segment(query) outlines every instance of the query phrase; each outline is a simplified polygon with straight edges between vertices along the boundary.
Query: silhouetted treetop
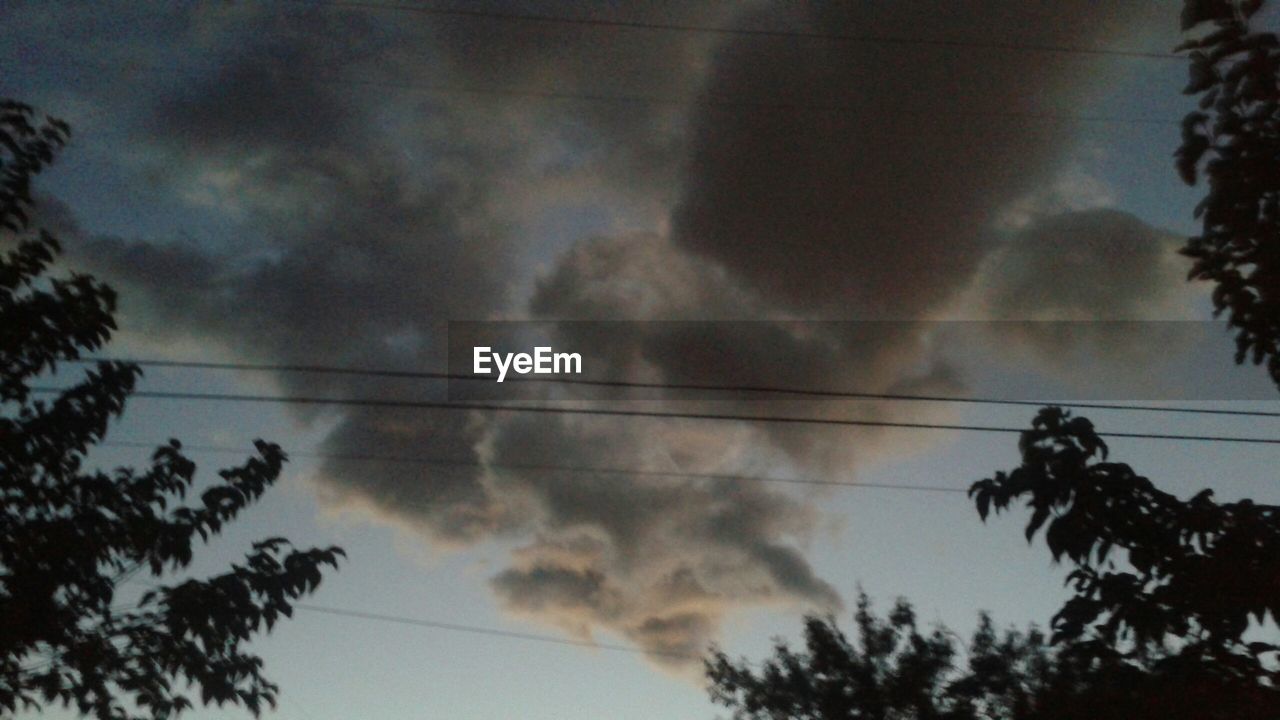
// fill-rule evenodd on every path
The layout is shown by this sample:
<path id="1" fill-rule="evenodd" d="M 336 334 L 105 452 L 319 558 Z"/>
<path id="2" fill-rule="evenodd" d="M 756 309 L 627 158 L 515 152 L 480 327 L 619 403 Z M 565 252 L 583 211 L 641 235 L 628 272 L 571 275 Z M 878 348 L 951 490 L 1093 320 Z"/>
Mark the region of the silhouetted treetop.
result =
<path id="1" fill-rule="evenodd" d="M 114 329 L 115 293 L 90 276 L 51 277 L 48 273 L 60 250 L 50 233 L 29 230 L 31 176 L 49 163 L 66 136 L 66 125 L 53 120 L 38 125 L 30 107 L 0 100 L 0 249 L 0 299 L 0 715 L 57 703 L 102 720 L 168 718 L 193 705 L 187 693 L 196 693 L 201 702 L 240 705 L 255 714 L 275 702 L 277 688 L 262 675 L 262 660 L 246 650 L 245 643 L 292 613 L 294 600 L 316 590 L 323 565 L 336 566 L 340 548 L 293 550 L 282 537 L 255 543 L 244 561 L 209 579 L 187 581 L 146 591 L 134 606 L 117 603 L 118 585 L 137 575 L 161 581 L 166 573 L 187 569 L 197 549 L 260 498 L 279 476 L 286 458 L 278 445 L 256 441 L 256 454 L 240 466 L 222 470 L 192 504 L 183 501 L 195 483 L 196 464 L 184 456 L 176 439 L 157 449 L 144 469 L 118 468 L 110 472 L 85 469 L 86 456 L 120 414 L 141 372 L 135 364 L 102 361 L 51 400 L 34 399 L 30 382 L 57 369 L 62 362 L 102 348 Z"/>
<path id="2" fill-rule="evenodd" d="M 1052 619 L 1053 640 L 1087 662 L 1139 662 L 1159 679 L 1183 678 L 1175 684 L 1186 688 L 1189 677 L 1219 700 L 1259 697 L 1249 704 L 1280 713 L 1280 697 L 1275 689 L 1280 677 L 1276 643 L 1249 640 L 1249 631 L 1280 616 L 1280 508 L 1246 500 L 1218 504 L 1208 489 L 1184 501 L 1160 490 L 1126 464 L 1107 461 L 1107 447 L 1089 421 L 1057 408 L 1045 408 L 1020 439 L 1021 466 L 975 483 L 970 491 L 982 519 L 1023 499 L 1031 513 L 1025 533 L 1029 541 L 1041 530 L 1054 559 L 1068 559 L 1075 567 L 1067 579 L 1075 594 Z"/>
<path id="3" fill-rule="evenodd" d="M 1176 154 L 1178 172 L 1188 184 L 1195 184 L 1203 174 L 1209 190 L 1195 211 L 1202 224 L 1201 234 L 1190 239 L 1182 252 L 1194 260 L 1189 277 L 1214 282 L 1213 302 L 1217 313 L 1225 312 L 1236 335 L 1237 361 L 1266 362 L 1271 378 L 1280 385 L 1280 40 L 1274 32 L 1251 31 L 1250 22 L 1264 4 L 1259 0 L 1186 0 L 1182 17 L 1183 30 L 1208 32 L 1179 46 L 1190 58 L 1190 79 L 1184 93 L 1199 97 L 1199 108 L 1183 120 L 1182 143 Z"/>
<path id="4" fill-rule="evenodd" d="M 875 615 L 865 594 L 861 594 L 855 615 L 856 639 L 844 635 L 833 618 L 806 617 L 804 635 L 805 651 L 796 651 L 779 641 L 772 656 L 756 668 L 746 660 L 735 662 L 717 649 L 706 662 L 710 694 L 714 702 L 732 709 L 735 720 L 826 719 L 961 719 L 1026 717 L 1055 665 L 1043 635 L 1037 631 L 997 633 L 989 617 L 984 614 L 961 663 L 956 662 L 962 651 L 952 633 L 941 627 L 922 633 L 911 604 L 900 599 L 885 619 Z"/>
<path id="5" fill-rule="evenodd" d="M 54 160 L 56 154 L 65 144 L 70 134 L 70 127 L 61 120 L 50 118 L 39 119 L 31 106 L 16 101 L 0 98 L 0 228 L 16 233 L 26 230 L 29 222 L 29 211 L 32 205 L 31 190 L 31 178 Z"/>

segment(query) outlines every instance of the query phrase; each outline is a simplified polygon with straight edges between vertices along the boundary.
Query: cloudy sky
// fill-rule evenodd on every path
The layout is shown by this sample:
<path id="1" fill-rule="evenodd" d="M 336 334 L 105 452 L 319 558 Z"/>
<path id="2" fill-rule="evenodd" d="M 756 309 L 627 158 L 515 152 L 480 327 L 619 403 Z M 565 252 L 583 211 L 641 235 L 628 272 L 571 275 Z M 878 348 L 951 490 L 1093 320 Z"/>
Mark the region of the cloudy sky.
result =
<path id="1" fill-rule="evenodd" d="M 69 266 L 92 271 L 121 289 L 123 311 L 114 356 L 411 370 L 444 369 L 450 320 L 537 321 L 558 347 L 582 353 L 590 376 L 634 381 L 765 385 L 903 393 L 1274 407 L 1274 390 L 1256 369 L 1232 366 L 1230 340 L 1209 318 L 1206 290 L 1183 282 L 1187 265 L 1176 253 L 1198 195 L 1173 173 L 1185 67 L 1160 55 L 1177 44 L 1177 0 L 1116 3 L 926 0 L 845 3 L 695 2 L 473 2 L 454 15 L 361 3 L 250 0 L 153 4 L 11 2 L 0 8 L 0 91 L 70 121 L 75 139 L 42 183 L 41 221 L 65 240 Z M 694 656 L 711 642 L 759 658 L 775 636 L 794 637 L 804 611 L 843 613 L 861 586 L 882 604 L 905 594 L 924 617 L 966 632 L 982 608 L 1003 624 L 1045 623 L 1062 598 L 1062 571 L 1022 541 L 1017 517 L 982 525 L 962 494 L 875 487 L 887 484 L 961 488 L 1017 459 L 1013 435 L 421 409 L 137 401 L 112 437 L 117 444 L 183 438 L 206 469 L 230 462 L 257 436 L 278 441 L 296 456 L 282 485 L 201 561 L 210 571 L 265 534 L 346 547 L 351 560 L 313 599 L 323 607 L 544 636 L 570 645 L 306 612 L 258 645 L 283 689 L 282 718 L 711 718 Z M 568 388 L 542 398 L 564 405 L 1023 427 L 1034 408 L 890 402 L 668 396 L 607 397 Z M 1263 477 L 1275 451 L 1256 446 L 1115 441 L 1114 454 L 1178 493 L 1213 485 L 1225 497 L 1280 498 Z M 146 389 L 442 400 L 441 382 L 343 375 L 150 369 Z M 1277 428 L 1241 420 L 1098 412 L 1101 430 L 1268 435 Z M 670 472 L 834 480 L 863 488 L 691 478 Z M 625 468 L 649 474 L 621 476 L 532 469 L 529 464 Z M 103 447 L 102 463 L 139 463 L 145 450 Z M 450 465 L 349 458 L 448 458 Z M 607 21 L 555 23 L 527 15 Z"/>

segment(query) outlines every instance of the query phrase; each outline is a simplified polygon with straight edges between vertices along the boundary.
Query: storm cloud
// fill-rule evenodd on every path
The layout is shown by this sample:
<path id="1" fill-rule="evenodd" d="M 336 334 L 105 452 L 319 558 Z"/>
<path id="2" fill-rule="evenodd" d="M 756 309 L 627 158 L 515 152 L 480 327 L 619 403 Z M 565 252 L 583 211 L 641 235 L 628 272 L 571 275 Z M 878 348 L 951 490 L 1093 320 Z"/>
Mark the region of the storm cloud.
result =
<path id="1" fill-rule="evenodd" d="M 74 259 L 122 287 L 127 331 L 154 336 L 194 335 L 243 360 L 406 369 L 442 368 L 449 319 L 637 320 L 636 333 L 604 347 L 579 324 L 564 322 L 555 331 L 566 347 L 590 347 L 608 377 L 659 382 L 707 382 L 849 388 L 870 392 L 958 392 L 963 383 L 922 324 L 965 306 L 1104 316 L 1145 306 L 1168 276 L 1156 230 L 1112 211 L 1039 212 L 1025 201 L 1068 163 L 1078 123 L 1070 117 L 1110 68 L 1103 60 L 992 49 L 674 33 L 451 19 L 408 25 L 391 14 L 257 5 L 185 12 L 172 36 L 207 53 L 185 83 L 140 97 L 152 111 L 129 128 L 133 158 L 166 194 L 225 219 L 242 234 L 214 244 L 114 237 L 72 229 Z M 489 584 L 506 609 L 586 638 L 601 630 L 619 633 L 667 664 L 687 668 L 731 612 L 760 604 L 836 610 L 841 594 L 816 573 L 803 552 L 822 520 L 813 497 L 765 485 L 688 477 L 688 473 L 856 476 L 860 463 L 906 443 L 892 432 L 827 433 L 751 423 L 710 423 L 345 409 L 320 450 L 333 455 L 449 458 L 453 467 L 328 460 L 317 482 L 322 498 L 454 548 L 500 538 L 520 545 Z M 1005 37 L 1036 27 L 1044 44 L 1102 45 L 1142 19 L 1138 10 L 1077 1 L 1009 3 L 883 2 L 821 5 L 661 3 L 648 9 L 670 23 L 786 28 L 825 35 Z M 906 410 L 886 404 L 669 398 L 647 407 L 904 420 Z M 281 374 L 275 380 L 283 390 L 354 399 L 399 392 L 380 379 Z M 1090 263 L 1104 239 L 1136 237 L 1128 282 Z M 1050 235 L 1084 258 L 1073 283 L 1041 251 Z M 630 469 L 639 475 L 518 469 L 521 463 Z M 1027 215 L 1019 244 L 997 225 L 1014 210 Z M 696 334 L 672 320 L 739 320 Z M 564 14 L 589 16 L 594 6 L 565 3 Z M 811 323 L 807 320 L 895 320 L 903 323 Z M 106 102 L 109 87 L 90 92 L 87 101 Z M 439 400 L 442 387 L 418 395 Z"/>
<path id="2" fill-rule="evenodd" d="M 708 82 L 713 96 L 748 97 L 767 104 L 748 113 L 709 105 L 694 115 L 694 136 L 684 190 L 673 217 L 677 244 L 719 262 L 745 283 L 798 314 L 849 319 L 922 319 L 960 290 L 989 249 L 990 227 L 1000 211 L 1049 179 L 1068 150 L 1075 126 L 1071 109 L 1080 106 L 1105 64 L 1049 54 L 1030 59 L 1004 51 L 923 45 L 892 47 L 877 43 L 769 44 L 737 39 L 718 49 Z M 978 2 L 930 3 L 868 3 L 766 6 L 749 20 L 755 26 L 797 26 L 809 32 L 840 35 L 874 34 L 944 38 L 1022 38 L 1026 28 L 1037 28 L 1036 43 L 1096 46 L 1137 17 L 1126 4 Z"/>

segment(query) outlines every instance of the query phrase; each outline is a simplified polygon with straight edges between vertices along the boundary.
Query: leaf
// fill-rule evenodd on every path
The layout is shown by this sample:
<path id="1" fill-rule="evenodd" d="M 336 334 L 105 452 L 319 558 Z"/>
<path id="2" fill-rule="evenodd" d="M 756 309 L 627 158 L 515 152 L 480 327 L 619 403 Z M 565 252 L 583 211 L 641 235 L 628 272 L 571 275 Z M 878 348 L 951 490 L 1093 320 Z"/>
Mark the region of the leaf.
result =
<path id="1" fill-rule="evenodd" d="M 1193 53 L 1189 68 L 1189 80 L 1183 91 L 1184 94 L 1198 94 L 1214 86 L 1219 80 L 1212 64 L 1207 57 L 1200 53 Z"/>
<path id="2" fill-rule="evenodd" d="M 1047 506 L 1040 506 L 1035 509 L 1031 518 L 1029 521 L 1025 531 L 1026 540 L 1029 542 L 1033 539 L 1034 535 L 1049 517 L 1050 511 Z"/>
<path id="3" fill-rule="evenodd" d="M 1226 17 L 1230 17 L 1232 11 L 1230 3 L 1226 0 L 1185 0 L 1181 17 L 1181 31 L 1188 31 L 1205 22 L 1216 20 Z"/>

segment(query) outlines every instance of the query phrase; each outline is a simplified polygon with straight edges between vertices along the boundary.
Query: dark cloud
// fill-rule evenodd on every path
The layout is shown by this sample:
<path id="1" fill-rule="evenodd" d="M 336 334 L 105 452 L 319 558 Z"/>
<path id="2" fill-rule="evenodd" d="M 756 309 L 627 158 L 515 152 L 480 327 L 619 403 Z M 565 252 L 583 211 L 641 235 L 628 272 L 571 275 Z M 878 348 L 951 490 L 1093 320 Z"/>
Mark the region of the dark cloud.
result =
<path id="1" fill-rule="evenodd" d="M 486 483 L 482 470 L 473 464 L 480 460 L 476 448 L 484 436 L 484 427 L 476 418 L 441 410 L 402 411 L 364 408 L 345 412 L 341 423 L 324 442 L 337 455 L 350 454 L 357 460 L 326 459 L 321 472 L 330 480 L 323 488 L 325 499 L 334 506 L 361 505 L 448 545 L 469 544 L 528 525 L 520 516 L 520 499 L 502 497 Z M 360 459 L 365 454 L 407 460 L 371 463 Z M 439 463 L 427 465 L 409 461 L 414 458 L 431 458 Z"/>
<path id="2" fill-rule="evenodd" d="M 496 577 L 493 586 L 509 609 L 546 617 L 572 631 L 585 633 L 592 627 L 610 628 L 655 653 L 698 654 L 712 638 L 725 614 L 745 604 L 787 604 L 828 611 L 841 606 L 837 591 L 817 576 L 794 543 L 811 533 L 818 516 L 809 505 L 758 485 L 657 476 L 625 476 L 537 471 L 506 474 L 504 489 L 535 497 L 541 537 L 522 551 L 516 566 Z M 711 430 L 691 424 L 546 421 L 521 420 L 505 423 L 496 437 L 494 457 L 590 466 L 664 470 L 692 470 L 719 462 L 737 468 L 747 429 Z M 660 660 L 687 665 L 687 659 L 654 656 Z M 675 457 L 689 458 L 690 464 L 676 466 Z M 677 637 L 679 626 L 692 632 Z"/>
<path id="3" fill-rule="evenodd" d="M 1070 120 L 1036 119 L 1036 115 L 1071 117 L 1102 66 L 1085 58 L 948 47 L 845 42 L 768 44 L 746 38 L 728 41 L 717 53 L 708 83 L 709 94 L 766 103 L 758 109 L 707 107 L 695 114 L 695 138 L 674 223 L 677 244 L 720 263 L 743 282 L 795 312 L 812 317 L 921 319 L 961 289 L 986 253 L 989 227 L 999 211 L 1044 180 L 1068 147 L 1075 128 Z M 1071 45 L 1102 44 L 1131 8 L 1085 2 L 1012 2 L 779 4 L 762 8 L 748 22 L 765 27 L 796 25 L 817 33 L 951 39 L 991 38 Z"/>
<path id="4" fill-rule="evenodd" d="M 618 203 L 636 202 L 651 212 L 663 212 L 671 200 L 685 139 L 685 101 L 699 88 L 705 56 L 718 40 L 714 35 L 660 32 L 542 23 L 511 23 L 453 18 L 426 24 L 427 46 L 452 81 L 460 87 L 603 97 L 629 96 L 651 99 L 655 102 L 531 101 L 509 96 L 477 94 L 452 100 L 473 113 L 495 117 L 518 117 L 521 124 L 541 137 L 532 143 L 546 146 L 549 139 L 573 150 L 558 159 L 584 183 L 571 182 L 573 195 L 594 195 Z M 537 13 L 582 18 L 603 15 L 686 25 L 713 25 L 729 22 L 737 11 L 729 4 L 658 0 L 626 8 L 625 15 L 600 13 L 600 6 L 578 2 L 541 3 Z M 518 3 L 497 3 L 498 10 L 522 11 Z"/>
<path id="5" fill-rule="evenodd" d="M 1006 240 L 990 257 L 981 280 L 991 319 L 1086 320 L 1153 320 L 1169 318 L 1177 301 L 1186 296 L 1181 280 L 1186 271 L 1184 259 L 1177 253 L 1183 239 L 1170 232 L 1158 230 L 1130 214 L 1112 209 L 1095 209 L 1037 217 Z"/>
<path id="6" fill-rule="evenodd" d="M 398 124 L 385 120 L 405 111 L 359 85 L 330 81 L 335 67 L 358 74 L 371 57 L 389 53 L 387 30 L 358 15 L 265 13 L 218 20 L 245 43 L 203 81 L 157 101 L 144 158 L 166 188 L 236 219 L 248 239 L 215 249 L 93 236 L 76 245 L 75 254 L 126 290 L 126 328 L 150 335 L 172 334 L 175 328 L 213 338 L 236 356 L 269 362 L 410 368 L 439 367 L 443 362 L 443 331 L 448 317 L 489 314 L 506 305 L 513 250 L 511 222 L 494 209 L 507 164 L 519 164 L 508 144 L 443 141 L 463 120 L 445 110 Z M 478 467 L 432 468 L 392 462 L 383 466 L 335 461 L 325 464 L 329 496 L 341 500 L 359 499 L 444 542 L 465 542 L 489 535 L 507 524 L 505 506 L 490 496 Z M 476 463 L 482 432 L 461 415 L 444 412 L 395 413 L 357 410 L 344 413 L 323 448 L 336 455 L 431 456 Z M 403 394 L 405 388 L 366 378 L 283 374 L 276 381 L 287 391 L 345 397 Z M 419 397 L 439 398 L 442 388 L 413 388 Z"/>
<path id="7" fill-rule="evenodd" d="M 904 322 L 831 322 L 798 320 L 746 289 L 713 263 L 679 248 L 659 235 L 637 235 L 584 241 L 567 253 L 554 272 L 540 280 L 530 305 L 539 317 L 572 320 L 637 320 L 622 327 L 596 323 L 566 322 L 557 333 L 561 346 L 589 348 L 604 377 L 655 382 L 851 389 L 866 392 L 886 392 L 910 385 L 918 389 L 954 389 L 946 365 L 929 347 L 927 324 Z M 785 452 L 794 461 L 814 462 L 815 470 L 844 472 L 856 449 L 807 430 L 776 426 L 760 431 L 769 448 Z M 850 412 L 848 405 L 830 401 L 796 403 L 773 397 L 768 404 L 770 411 L 833 417 Z M 759 402 L 716 403 L 686 394 L 674 395 L 680 409 L 722 412 L 756 412 L 762 408 Z M 889 407 L 862 402 L 854 410 L 868 419 L 894 414 Z"/>
<path id="8" fill-rule="evenodd" d="M 506 471 L 507 485 L 537 499 L 545 536 L 526 550 L 531 561 L 504 574 L 495 587 L 510 608 L 547 617 L 567 628 L 610 627 L 669 662 L 704 648 L 732 608 L 750 604 L 780 604 L 826 610 L 841 606 L 838 592 L 816 575 L 801 550 L 818 520 L 810 501 L 761 485 L 652 476 L 598 476 L 531 471 Z M 654 382 L 767 384 L 800 387 L 849 387 L 876 393 L 909 385 L 939 391 L 950 384 L 944 370 L 931 365 L 919 328 L 910 324 L 805 322 L 779 317 L 777 311 L 710 263 L 677 247 L 660 235 L 641 234 L 581 242 L 537 286 L 530 305 L 540 317 L 571 320 L 555 328 L 556 346 L 590 348 L 595 371 L 606 377 Z M 489 450 L 495 462 L 632 468 L 660 472 L 850 475 L 862 460 L 893 446 L 893 436 L 875 432 L 839 436 L 779 425 L 564 418 L 510 419 L 494 427 Z M 716 400 L 677 394 L 664 400 L 672 411 L 892 418 L 902 411 L 885 405 L 865 403 Z M 589 531 L 591 552 L 567 555 L 562 540 Z M 567 591 L 590 578 L 594 585 L 592 604 Z M 630 323 L 579 322 L 623 319 Z"/>
<path id="9" fill-rule="evenodd" d="M 1178 355 L 1205 338 L 1204 322 L 1192 322 L 1203 290 L 1185 282 L 1187 263 L 1178 251 L 1184 241 L 1180 236 L 1154 228 L 1128 213 L 1106 208 L 1032 216 L 1024 226 L 1009 234 L 988 257 L 974 281 L 974 291 L 984 322 L 986 344 L 1001 348 L 1001 354 L 1049 370 L 1085 392 L 1140 397 L 1178 391 L 1158 384 L 1167 373 L 1152 372 L 1153 367 Z"/>
<path id="10" fill-rule="evenodd" d="M 1129 308 L 1151 285 L 1097 269 L 1086 283 L 1038 283 L 1037 276 L 1062 270 L 1035 242 L 1001 244 L 991 225 L 1056 170 L 1075 129 L 1070 122 L 1032 122 L 1025 113 L 1072 112 L 1097 62 L 1001 51 L 751 38 L 451 19 L 406 23 L 404 16 L 266 4 L 189 14 L 171 41 L 189 40 L 211 57 L 157 97 L 134 151 L 161 189 L 232 220 L 244 235 L 215 247 L 95 236 L 72 229 L 76 257 L 124 289 L 126 328 L 160 338 L 189 333 L 249 360 L 417 369 L 442 367 L 445 320 L 499 317 L 644 320 L 629 336 L 605 342 L 584 324 L 561 323 L 555 335 L 565 346 L 591 348 L 611 377 L 657 381 L 726 382 L 942 393 L 956 390 L 956 376 L 920 325 L 803 323 L 812 318 L 931 319 L 988 267 L 997 275 L 984 299 L 992 305 L 1070 311 L 1094 301 Z M 506 607 L 585 638 L 602 629 L 620 633 L 666 662 L 702 650 L 730 611 L 763 603 L 833 610 L 842 601 L 802 552 L 820 520 L 812 498 L 764 485 L 683 478 L 512 470 L 503 465 L 538 463 L 664 471 L 852 477 L 864 459 L 900 446 L 892 433 L 833 434 L 752 423 L 678 422 L 344 410 L 321 450 L 332 454 L 449 458 L 458 466 L 328 460 L 318 481 L 324 498 L 451 545 L 514 537 L 525 543 L 490 584 Z M 828 5 L 659 3 L 644 10 L 667 21 L 937 37 L 1002 37 L 1041 27 L 1041 43 L 1100 44 L 1127 13 L 1080 1 L 1054 3 L 865 3 Z M 662 407 L 895 419 L 904 410 L 874 403 L 678 400 Z M 548 215 L 583 212 L 599 211 L 610 225 L 644 229 L 601 239 L 555 238 L 556 255 L 529 256 L 531 230 Z M 335 397 L 439 397 L 441 391 L 353 377 L 280 375 L 283 389 Z M 1106 213 L 1039 221 L 1028 230 L 1084 244 L 1135 226 Z M 654 95 L 663 103 L 595 103 L 527 96 L 544 93 Z M 589 16 L 596 7 L 577 2 L 545 10 Z M 755 320 L 709 328 L 658 321 Z M 744 99 L 756 108 L 693 100 Z M 1135 245 L 1135 266 L 1154 257 Z"/>

